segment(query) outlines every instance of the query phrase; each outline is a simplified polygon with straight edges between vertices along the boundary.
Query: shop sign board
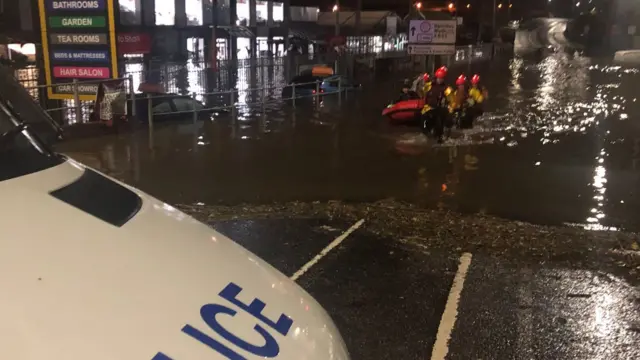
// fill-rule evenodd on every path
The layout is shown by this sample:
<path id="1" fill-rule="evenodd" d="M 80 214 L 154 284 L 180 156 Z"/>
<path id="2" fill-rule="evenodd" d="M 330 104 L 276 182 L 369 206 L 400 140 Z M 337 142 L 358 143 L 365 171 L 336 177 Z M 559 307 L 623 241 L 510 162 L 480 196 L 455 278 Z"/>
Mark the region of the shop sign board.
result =
<path id="1" fill-rule="evenodd" d="M 42 31 L 42 41 L 45 66 L 45 76 L 48 87 L 48 98 L 53 99 L 74 99 L 73 86 L 69 84 L 75 79 L 82 81 L 77 88 L 81 100 L 95 100 L 98 82 L 92 83 L 87 80 L 104 80 L 118 77 L 115 25 L 115 17 L 114 12 L 115 0 L 38 0 L 40 23 Z"/>

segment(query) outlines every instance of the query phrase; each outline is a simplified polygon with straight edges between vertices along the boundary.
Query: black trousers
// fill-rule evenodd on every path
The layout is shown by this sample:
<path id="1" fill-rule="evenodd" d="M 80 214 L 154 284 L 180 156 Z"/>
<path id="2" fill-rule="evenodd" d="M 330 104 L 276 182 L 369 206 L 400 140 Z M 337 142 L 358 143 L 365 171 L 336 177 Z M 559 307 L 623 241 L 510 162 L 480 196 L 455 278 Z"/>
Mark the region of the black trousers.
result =
<path id="1" fill-rule="evenodd" d="M 460 118 L 460 128 L 465 129 L 472 128 L 475 120 L 476 119 L 483 114 L 483 109 L 479 106 L 476 105 L 468 107 L 465 111 L 465 115 Z"/>
<path id="2" fill-rule="evenodd" d="M 450 128 L 453 124 L 451 115 L 449 113 L 447 108 L 441 107 L 437 107 L 422 115 L 422 130 L 424 134 L 428 136 L 432 134 L 436 138 L 440 140 L 444 134 L 445 128 Z"/>

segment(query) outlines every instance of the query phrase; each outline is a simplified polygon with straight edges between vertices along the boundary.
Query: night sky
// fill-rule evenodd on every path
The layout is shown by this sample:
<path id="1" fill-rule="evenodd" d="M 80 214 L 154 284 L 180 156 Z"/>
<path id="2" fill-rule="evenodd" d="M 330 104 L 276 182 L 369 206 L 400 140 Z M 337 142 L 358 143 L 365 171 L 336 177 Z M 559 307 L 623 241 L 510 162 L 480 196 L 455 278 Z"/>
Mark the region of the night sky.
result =
<path id="1" fill-rule="evenodd" d="M 396 11 L 404 13 L 408 11 L 410 0 L 362 0 L 363 10 L 385 10 Z M 329 11 L 335 3 L 335 0 L 291 0 L 292 5 L 303 6 L 319 6 L 322 11 Z M 357 0 L 340 0 L 340 5 L 345 8 L 356 8 Z M 444 5 L 448 3 L 447 1 L 432 0 L 427 2 L 435 6 L 440 5 Z"/>
<path id="2" fill-rule="evenodd" d="M 417 0 L 362 0 L 363 10 L 383 10 L 394 11 L 402 15 L 406 14 L 409 8 L 409 3 L 415 3 Z M 547 0 L 511 0 L 514 7 L 514 12 L 521 13 L 525 13 L 532 10 L 544 10 L 547 6 Z M 337 0 L 291 0 L 292 5 L 297 6 L 316 6 L 320 7 L 321 11 L 330 11 Z M 462 10 L 467 4 L 471 4 L 475 10 L 482 8 L 486 11 L 490 11 L 493 6 L 493 0 L 458 0 L 458 5 Z M 454 0 L 424 0 L 423 5 L 431 7 L 434 6 L 445 7 L 451 2 L 457 2 Z M 357 0 L 339 0 L 341 8 L 347 11 L 356 8 Z M 502 3 L 506 6 L 510 0 L 496 0 L 496 3 Z M 565 1 L 571 3 L 573 0 L 555 0 L 558 1 Z"/>

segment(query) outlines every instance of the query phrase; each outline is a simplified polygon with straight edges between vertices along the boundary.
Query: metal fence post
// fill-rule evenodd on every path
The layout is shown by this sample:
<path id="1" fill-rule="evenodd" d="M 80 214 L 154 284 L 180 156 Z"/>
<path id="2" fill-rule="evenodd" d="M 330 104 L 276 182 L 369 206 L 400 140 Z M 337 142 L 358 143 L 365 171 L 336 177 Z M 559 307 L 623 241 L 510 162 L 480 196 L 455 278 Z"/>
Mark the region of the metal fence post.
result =
<path id="1" fill-rule="evenodd" d="M 73 92 L 74 102 L 75 112 L 76 122 L 78 123 L 82 122 L 82 109 L 81 107 L 79 94 L 78 87 L 78 81 L 77 79 L 73 79 Z"/>
<path id="2" fill-rule="evenodd" d="M 131 116 L 134 117 L 136 116 L 136 107 L 135 94 L 133 84 L 133 76 L 131 75 L 130 74 L 128 78 L 129 80 L 129 88 L 131 100 Z"/>
<path id="3" fill-rule="evenodd" d="M 292 83 L 292 102 L 294 109 L 296 106 L 296 84 L 294 83 Z"/>
<path id="4" fill-rule="evenodd" d="M 194 91 L 192 94 L 193 101 L 192 102 L 193 118 L 193 122 L 196 123 L 198 119 L 198 115 L 196 98 L 196 94 Z"/>
<path id="5" fill-rule="evenodd" d="M 231 114 L 233 120 L 234 119 L 235 121 L 235 111 L 236 113 L 235 104 L 235 91 L 236 90 L 232 89 L 230 95 Z"/>
<path id="6" fill-rule="evenodd" d="M 152 95 L 149 93 L 147 93 L 147 104 L 148 120 L 148 124 L 150 132 L 153 130 L 153 113 L 152 108 L 153 110 L 152 101 Z"/>
<path id="7" fill-rule="evenodd" d="M 342 95 L 342 86 L 341 88 L 342 82 L 341 77 L 338 77 L 338 97 L 339 95 L 338 102 L 339 100 L 339 105 L 341 105 Z"/>
<path id="8" fill-rule="evenodd" d="M 164 66 L 164 73 L 162 77 L 163 85 L 165 85 L 165 81 L 168 82 L 169 77 L 169 73 L 168 64 L 165 63 Z M 166 87 L 165 88 L 166 90 Z"/>
<path id="9" fill-rule="evenodd" d="M 344 95 L 346 100 L 347 98 L 348 100 L 348 94 L 350 89 L 346 89 L 345 90 Z M 355 77 L 350 78 L 353 79 L 355 79 Z M 353 88 L 351 89 L 352 91 L 353 89 Z"/>
<path id="10" fill-rule="evenodd" d="M 264 85 L 261 92 L 262 107 L 263 113 L 263 115 L 265 110 L 266 92 L 266 88 Z"/>

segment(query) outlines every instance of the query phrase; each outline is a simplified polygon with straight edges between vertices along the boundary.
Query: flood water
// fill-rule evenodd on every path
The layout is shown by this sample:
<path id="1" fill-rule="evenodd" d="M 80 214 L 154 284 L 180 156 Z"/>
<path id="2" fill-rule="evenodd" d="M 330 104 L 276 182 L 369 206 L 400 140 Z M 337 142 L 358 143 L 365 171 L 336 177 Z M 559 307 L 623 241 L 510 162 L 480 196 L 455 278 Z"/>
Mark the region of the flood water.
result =
<path id="1" fill-rule="evenodd" d="M 195 123 L 188 117 L 182 122 L 155 126 L 154 131 L 86 139 L 60 144 L 60 150 L 173 204 L 256 203 L 327 200 L 372 201 L 392 198 L 430 208 L 443 208 L 466 212 L 481 213 L 544 224 L 570 224 L 591 229 L 640 229 L 640 203 L 636 190 L 639 186 L 640 142 L 639 112 L 635 89 L 640 78 L 637 70 L 612 66 L 605 61 L 559 53 L 539 59 L 517 58 L 476 66 L 490 92 L 485 114 L 475 129 L 460 133 L 443 145 L 424 140 L 416 128 L 390 126 L 380 115 L 382 108 L 396 96 L 402 79 L 389 77 L 365 84 L 364 90 L 341 98 L 329 97 L 320 104 L 298 102 L 296 109 L 275 103 L 262 108 L 239 108 L 237 120 L 226 115 Z"/>

